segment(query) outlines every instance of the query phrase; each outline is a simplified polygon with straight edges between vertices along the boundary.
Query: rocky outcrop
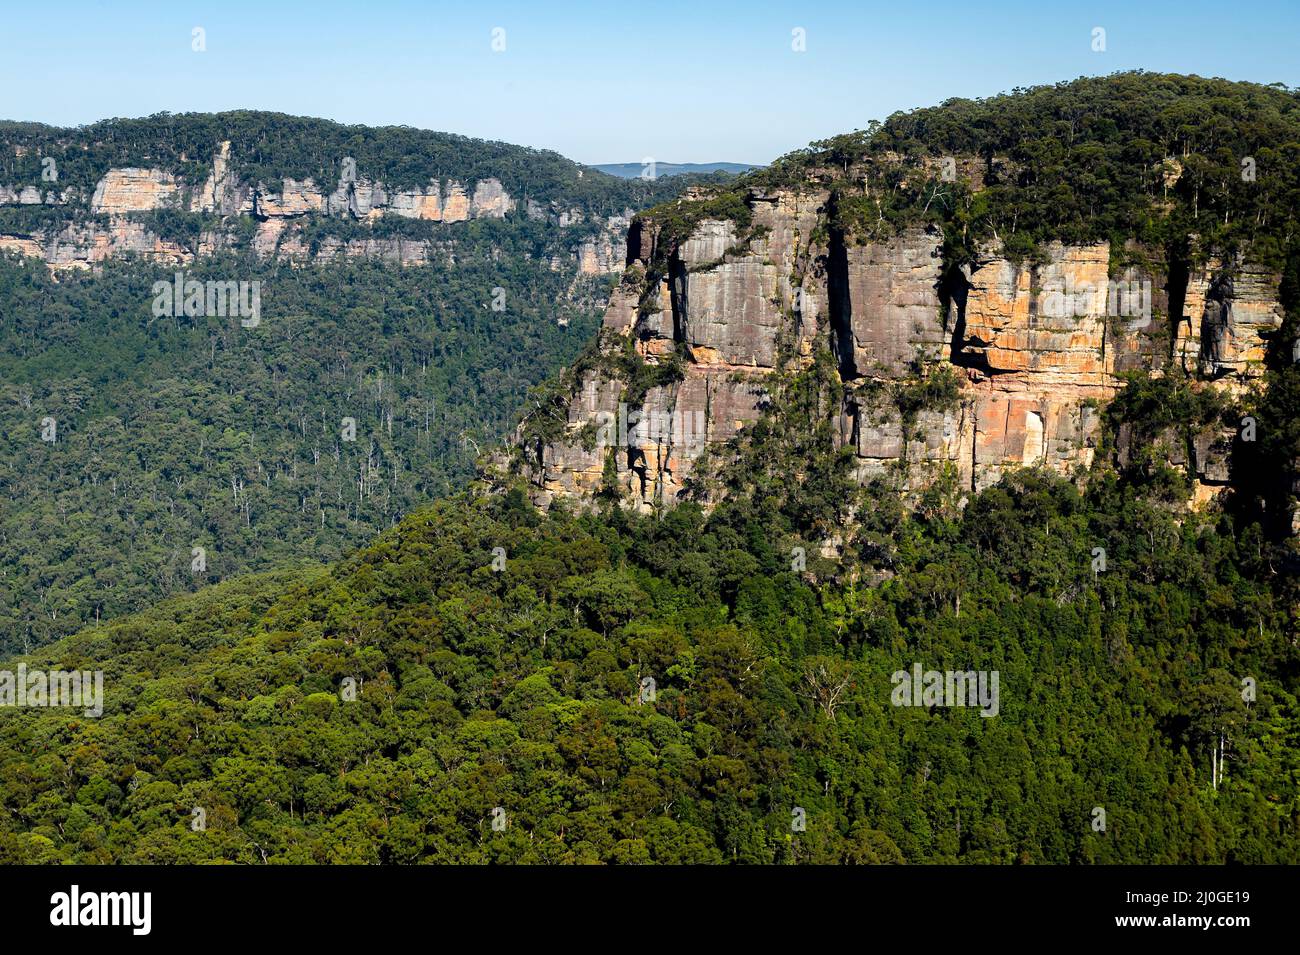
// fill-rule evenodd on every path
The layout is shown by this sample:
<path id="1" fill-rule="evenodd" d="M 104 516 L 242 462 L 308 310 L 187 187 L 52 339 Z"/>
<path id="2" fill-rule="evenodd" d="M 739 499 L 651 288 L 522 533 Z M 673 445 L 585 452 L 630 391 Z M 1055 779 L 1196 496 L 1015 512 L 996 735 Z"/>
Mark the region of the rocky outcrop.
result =
<path id="1" fill-rule="evenodd" d="M 246 191 L 241 190 L 236 177 L 230 173 L 230 141 L 220 143 L 212 161 L 212 170 L 207 179 L 191 198 L 190 211 L 230 215 L 241 214 L 248 202 Z"/>
<path id="2" fill-rule="evenodd" d="M 1122 386 L 1122 373 L 1142 369 L 1158 373 L 1181 361 L 1208 386 L 1242 390 L 1261 374 L 1267 334 L 1281 325 L 1277 276 L 1244 260 L 1197 269 L 1132 264 L 1113 270 L 1110 244 L 1048 246 L 1039 262 L 1015 262 L 990 249 L 962 269 L 945 268 L 940 233 L 916 228 L 890 239 L 859 242 L 830 228 L 824 192 L 788 190 L 769 195 L 750 191 L 751 223 L 703 218 L 668 250 L 653 217 L 638 218 L 628 228 L 626 277 L 609 302 L 602 332 L 601 361 L 574 379 L 563 436 L 545 442 L 531 438 L 527 420 L 516 435 L 525 475 L 543 506 L 561 497 L 587 501 L 598 489 L 616 490 L 641 510 L 678 498 L 704 450 L 718 448 L 762 413 L 766 376 L 802 365 L 820 338 L 833 352 L 846 395 L 833 423 L 840 443 L 853 450 L 859 480 L 896 475 L 904 489 L 918 490 L 949 467 L 971 491 L 987 487 L 1013 468 L 1041 466 L 1065 475 L 1092 464 L 1099 449 L 1102 408 Z M 1208 432 L 1169 460 L 1196 477 L 1202 501 L 1226 484 L 1229 436 Z M 900 399 L 936 373 L 957 377 L 953 398 L 920 408 Z M 667 379 L 636 395 L 615 359 L 628 348 Z M 1151 263 L 1144 249 L 1125 248 L 1118 257 Z"/>
<path id="3" fill-rule="evenodd" d="M 437 185 L 421 190 L 411 190 L 394 193 L 391 199 L 389 210 L 395 214 L 407 218 L 434 221 L 443 221 L 441 190 Z"/>
<path id="4" fill-rule="evenodd" d="M 905 374 L 915 361 L 933 361 L 941 356 L 948 335 L 940 318 L 941 304 L 936 277 L 941 253 L 941 237 L 934 233 L 913 233 L 894 243 L 853 244 L 838 240 L 829 259 L 834 293 L 833 314 L 837 316 L 836 345 L 842 373 L 849 379 L 863 375 L 892 377 Z"/>
<path id="5" fill-rule="evenodd" d="M 157 169 L 111 169 L 98 184 L 90 208 L 93 213 L 121 214 L 176 207 L 225 215 L 250 215 L 260 219 L 289 218 L 318 214 L 365 220 L 390 212 L 407 218 L 454 222 L 477 218 L 502 218 L 515 208 L 515 203 L 498 180 L 490 178 L 475 182 L 472 197 L 461 182 L 431 183 L 425 189 L 390 191 L 382 183 L 363 178 L 341 178 L 333 189 L 326 192 L 312 180 L 284 179 L 278 191 L 260 182 L 252 186 L 241 184 L 230 170 L 230 142 L 222 142 L 213 157 L 211 173 L 200 187 L 189 192 L 188 203 L 176 201 L 183 188 L 171 174 Z M 15 201 L 28 202 L 19 196 Z"/>
<path id="6" fill-rule="evenodd" d="M 1178 322 L 1175 351 L 1185 368 L 1212 379 L 1224 379 L 1228 385 L 1234 386 L 1261 373 L 1264 361 L 1265 333 L 1281 327 L 1283 316 L 1277 293 L 1278 277 L 1246 261 L 1226 263 L 1218 258 L 1191 272 L 1186 293 L 1185 320 Z"/>
<path id="7" fill-rule="evenodd" d="M 0 250 L 43 259 L 53 271 L 90 270 L 111 258 L 132 255 L 166 264 L 183 264 L 192 260 L 193 254 L 176 243 L 166 241 L 148 231 L 142 223 L 120 216 L 110 217 L 107 227 L 95 221 L 69 225 L 49 238 L 0 235 Z"/>
<path id="8" fill-rule="evenodd" d="M 365 259 L 380 259 L 391 263 L 405 266 L 422 265 L 430 260 L 430 251 L 428 243 L 413 240 L 368 238 L 344 241 L 330 237 L 322 241 L 315 257 L 316 261 L 325 262 L 340 258 Z"/>
<path id="9" fill-rule="evenodd" d="M 622 271 L 626 260 L 625 251 L 627 231 L 632 221 L 632 210 L 627 210 L 624 214 L 607 217 L 594 237 L 580 242 L 577 253 L 577 268 L 579 274 L 588 276 L 617 274 Z M 532 219 L 547 218 L 547 214 L 538 203 L 529 202 L 526 214 Z M 553 264 L 558 270 L 563 264 L 558 261 Z"/>
<path id="10" fill-rule="evenodd" d="M 9 252 L 28 257 L 39 258 L 44 257 L 44 249 L 41 243 L 31 239 L 18 236 L 0 235 L 0 252 Z"/>
<path id="11" fill-rule="evenodd" d="M 284 179 L 280 194 L 269 192 L 259 188 L 252 192 L 252 214 L 259 219 L 281 219 L 321 213 L 327 210 L 332 214 L 339 215 L 346 211 L 359 218 L 369 211 L 368 193 L 364 212 L 358 212 L 355 197 L 349 205 L 347 193 L 340 199 L 337 193 L 326 198 L 310 179 L 300 182 L 290 179 Z"/>
<path id="12" fill-rule="evenodd" d="M 469 210 L 469 218 L 504 218 L 514 207 L 514 200 L 507 194 L 499 181 L 495 179 L 485 179 L 478 182 L 475 187 Z"/>
<path id="13" fill-rule="evenodd" d="M 623 383 L 603 364 L 581 376 L 569 407 L 565 439 L 526 449 L 539 501 L 546 504 L 558 497 L 587 498 L 608 481 L 643 508 L 679 495 L 696 459 L 710 446 L 726 442 L 759 416 L 765 396 L 763 377 L 779 367 L 779 333 L 802 307 L 806 320 L 796 338 L 810 337 L 816 328 L 812 294 L 800 295 L 799 276 L 810 264 L 808 249 L 821 198 L 790 195 L 756 199 L 753 223 L 742 235 L 730 220 L 704 220 L 655 272 L 653 224 L 637 220 L 629 230 L 627 258 L 631 267 L 612 296 L 602 328 L 609 350 L 630 339 L 641 360 L 661 368 L 680 361 L 682 377 L 651 386 L 639 400 L 628 403 Z"/>
<path id="14" fill-rule="evenodd" d="M 405 239 L 325 240 L 313 249 L 303 236 L 303 226 L 315 217 L 334 217 L 372 224 L 384 215 L 432 222 L 455 223 L 478 219 L 501 219 L 515 211 L 517 204 L 498 179 L 487 177 L 471 183 L 433 181 L 424 187 L 391 190 L 382 183 L 356 176 L 353 168 L 332 187 L 322 187 L 313 180 L 286 179 L 274 186 L 240 181 L 231 164 L 231 142 L 221 142 L 213 154 L 208 177 L 196 186 L 165 170 L 153 168 L 113 168 L 101 178 L 88 202 L 74 191 L 0 185 L 0 205 L 82 205 L 94 219 L 52 232 L 0 235 L 0 249 L 43 258 L 52 269 L 91 267 L 114 255 L 132 253 L 178 261 L 237 247 L 239 231 L 223 221 L 222 228 L 205 231 L 191 250 L 149 233 L 133 216 L 168 209 L 219 216 L 224 220 L 245 216 L 256 221 L 249 244 L 257 255 L 301 262 L 369 255 L 404 264 L 421 264 L 438 254 L 432 241 Z M 617 274 L 622 268 L 621 242 L 628 218 L 611 216 L 603 230 L 570 239 L 568 255 L 557 257 L 553 267 L 590 275 Z M 549 208 L 530 201 L 527 215 L 548 220 L 561 230 L 584 221 L 581 212 Z"/>
<path id="15" fill-rule="evenodd" d="M 90 203 L 90 212 L 97 214 L 119 214 L 148 211 L 176 206 L 180 188 L 175 177 L 164 171 L 153 169 L 124 168 L 110 170 L 99 182 Z"/>

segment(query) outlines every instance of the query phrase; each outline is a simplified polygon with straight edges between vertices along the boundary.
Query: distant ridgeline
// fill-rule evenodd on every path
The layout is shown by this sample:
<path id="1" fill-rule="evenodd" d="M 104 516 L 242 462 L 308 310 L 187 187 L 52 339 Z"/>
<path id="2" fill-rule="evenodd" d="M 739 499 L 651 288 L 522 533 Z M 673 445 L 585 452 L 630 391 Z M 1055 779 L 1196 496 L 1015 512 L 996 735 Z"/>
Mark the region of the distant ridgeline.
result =
<path id="1" fill-rule="evenodd" d="M 1282 87 L 1129 72 L 913 111 L 804 149 L 720 188 L 699 190 L 636 216 L 628 231 L 627 268 L 606 312 L 599 340 L 536 405 L 517 433 L 512 467 L 525 469 L 536 502 L 622 500 L 648 511 L 685 499 L 714 502 L 749 482 L 718 470 L 746 443 L 769 441 L 803 376 L 819 375 L 819 399 L 801 409 L 798 455 L 769 448 L 761 480 L 792 489 L 806 475 L 810 442 L 819 441 L 853 480 L 819 529 L 828 549 L 852 549 L 842 523 L 858 512 L 860 489 L 880 482 L 911 499 L 946 482 L 970 496 L 1019 468 L 1042 467 L 1069 476 L 1095 467 L 1175 475 L 1195 507 L 1232 488 L 1232 504 L 1256 515 L 1278 537 L 1300 528 L 1295 465 L 1300 453 L 1295 360 L 1300 296 L 1300 96 Z"/>
<path id="2" fill-rule="evenodd" d="M 574 265 L 584 274 L 616 274 L 622 267 L 620 238 L 630 212 L 675 194 L 687 184 L 681 181 L 619 179 L 582 167 L 553 152 L 404 127 L 370 128 L 271 113 L 242 111 L 109 120 L 73 130 L 28 123 L 0 122 L 0 248 L 42 258 L 55 269 L 91 267 L 107 258 L 129 254 L 176 264 L 229 248 L 300 262 L 348 257 L 379 257 L 411 265 L 449 254 L 447 243 L 460 233 L 443 226 L 483 218 L 537 223 L 538 250 L 558 269 Z"/>

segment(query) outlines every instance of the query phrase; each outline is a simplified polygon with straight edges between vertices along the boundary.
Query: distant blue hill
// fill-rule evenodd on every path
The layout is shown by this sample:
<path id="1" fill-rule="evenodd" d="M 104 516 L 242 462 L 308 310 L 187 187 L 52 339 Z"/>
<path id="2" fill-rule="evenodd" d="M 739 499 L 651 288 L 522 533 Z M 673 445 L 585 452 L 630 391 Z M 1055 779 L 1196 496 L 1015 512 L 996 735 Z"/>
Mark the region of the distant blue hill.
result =
<path id="1" fill-rule="evenodd" d="M 656 162 L 654 172 L 657 177 L 663 177 L 691 173 L 708 174 L 719 171 L 738 174 L 758 168 L 762 168 L 762 164 L 752 164 L 728 162 L 694 163 L 680 163 Z M 611 175 L 623 178 L 636 178 L 641 176 L 644 165 L 639 162 L 594 164 L 590 167 Z"/>

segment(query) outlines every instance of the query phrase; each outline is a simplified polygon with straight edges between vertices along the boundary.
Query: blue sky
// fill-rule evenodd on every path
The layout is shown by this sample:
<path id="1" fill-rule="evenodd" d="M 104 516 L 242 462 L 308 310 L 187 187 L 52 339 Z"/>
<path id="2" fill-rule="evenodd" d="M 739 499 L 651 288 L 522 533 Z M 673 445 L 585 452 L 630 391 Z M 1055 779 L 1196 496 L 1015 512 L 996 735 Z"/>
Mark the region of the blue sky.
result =
<path id="1" fill-rule="evenodd" d="M 112 116 L 252 107 L 373 125 L 404 124 L 553 149 L 582 162 L 715 161 L 764 162 L 818 138 L 856 128 L 899 109 L 930 105 L 952 96 L 985 96 L 1023 86 L 1136 68 L 1300 85 L 1300 3 L 1292 2 L 1012 2 L 752 2 L 536 3 L 340 2 L 152 2 L 68 0 L 59 4 L 7 3 L 0 24 L 0 117 L 74 126 Z M 1106 29 L 1106 52 L 1092 51 L 1093 28 Z M 193 28 L 205 30 L 206 52 L 192 51 Z M 792 51 L 793 29 L 805 30 L 806 51 Z M 504 29 L 505 50 L 492 51 L 493 28 Z"/>

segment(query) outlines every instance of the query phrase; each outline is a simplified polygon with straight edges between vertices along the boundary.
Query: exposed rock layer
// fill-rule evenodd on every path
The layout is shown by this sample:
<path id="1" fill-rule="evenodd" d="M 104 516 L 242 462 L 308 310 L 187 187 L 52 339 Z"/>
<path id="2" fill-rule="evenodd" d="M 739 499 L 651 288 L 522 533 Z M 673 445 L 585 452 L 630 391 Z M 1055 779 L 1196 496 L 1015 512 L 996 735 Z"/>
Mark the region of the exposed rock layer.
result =
<path id="1" fill-rule="evenodd" d="M 608 357 L 631 345 L 649 365 L 680 361 L 682 378 L 652 387 L 627 407 L 625 382 L 606 361 L 585 372 L 575 383 L 563 438 L 538 445 L 522 427 L 518 441 L 535 499 L 544 506 L 561 497 L 585 501 L 609 483 L 641 509 L 678 498 L 698 456 L 759 417 L 765 396 L 764 376 L 806 362 L 820 334 L 833 350 L 847 393 L 835 423 L 840 442 L 854 450 L 859 479 L 898 474 L 905 489 L 920 489 L 947 467 L 972 491 L 994 484 L 1009 468 L 1042 465 L 1064 475 L 1092 463 L 1100 439 L 1101 407 L 1122 387 L 1121 373 L 1142 369 L 1159 373 L 1178 363 L 1213 387 L 1242 390 L 1261 374 L 1267 333 L 1281 326 L 1277 277 L 1247 261 L 1212 261 L 1201 269 L 1185 269 L 1182 288 L 1165 274 L 1129 267 L 1112 276 L 1109 244 L 1047 247 L 1045 263 L 1017 264 L 991 251 L 971 266 L 945 276 L 940 234 L 918 229 L 886 241 L 856 243 L 826 228 L 824 192 L 750 193 L 752 225 L 741 234 L 733 221 L 704 219 L 672 250 L 659 249 L 659 226 L 650 218 L 634 220 L 627 236 L 628 273 L 608 304 L 600 348 Z M 960 377 L 957 400 L 904 417 L 888 395 L 945 366 Z M 1227 482 L 1225 437 L 1205 434 L 1175 465 L 1188 468 L 1200 483 L 1202 500 Z M 1181 316 L 1169 317 L 1170 298 L 1184 303 Z"/>
<path id="2" fill-rule="evenodd" d="M 152 168 L 110 168 L 89 197 L 51 186 L 0 186 L 0 205 L 58 205 L 84 208 L 93 218 L 54 230 L 40 229 L 24 234 L 0 234 L 0 250 L 41 258 L 53 269 L 92 268 L 108 257 L 131 254 L 182 265 L 195 257 L 238 246 L 241 240 L 233 218 L 246 217 L 256 220 L 250 247 L 260 256 L 276 256 L 291 261 L 327 261 L 341 256 L 374 257 L 404 264 L 420 264 L 442 254 L 434 241 L 381 237 L 358 239 L 329 238 L 314 244 L 306 240 L 303 229 L 315 217 L 331 217 L 372 224 L 384 216 L 448 223 L 504 218 L 518 207 L 498 179 L 486 178 L 475 182 L 433 181 L 423 188 L 390 190 L 382 183 L 356 176 L 352 169 L 332 187 L 320 187 L 312 180 L 286 179 L 276 185 L 243 182 L 231 171 L 231 144 L 223 141 L 212 156 L 210 173 L 201 185 L 187 185 L 170 171 Z M 621 240 L 632 213 L 611 217 L 569 241 L 567 255 L 556 256 L 550 265 L 558 271 L 570 266 L 585 275 L 617 274 L 622 269 Z M 149 232 L 136 216 L 165 210 L 175 210 L 221 217 L 221 226 L 205 229 L 192 249 Z M 586 221 L 581 210 L 544 206 L 530 200 L 525 211 L 530 218 L 547 220 L 563 231 Z"/>

